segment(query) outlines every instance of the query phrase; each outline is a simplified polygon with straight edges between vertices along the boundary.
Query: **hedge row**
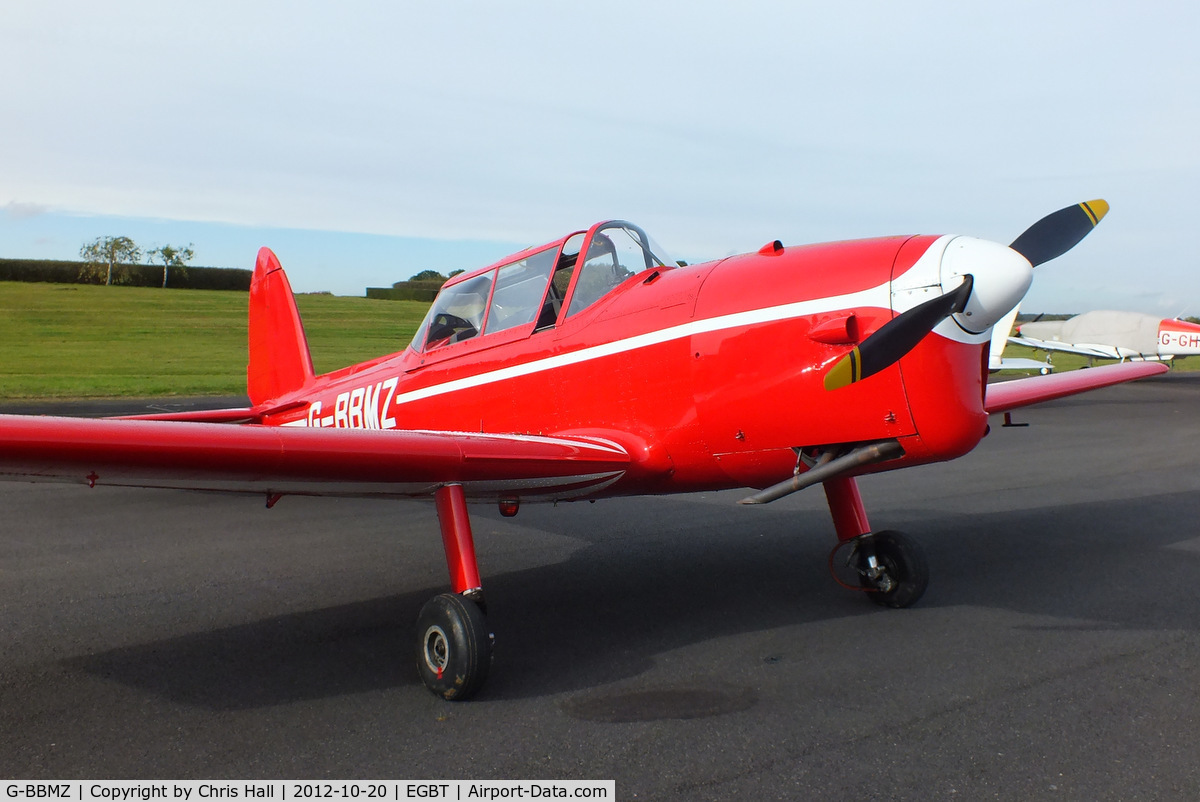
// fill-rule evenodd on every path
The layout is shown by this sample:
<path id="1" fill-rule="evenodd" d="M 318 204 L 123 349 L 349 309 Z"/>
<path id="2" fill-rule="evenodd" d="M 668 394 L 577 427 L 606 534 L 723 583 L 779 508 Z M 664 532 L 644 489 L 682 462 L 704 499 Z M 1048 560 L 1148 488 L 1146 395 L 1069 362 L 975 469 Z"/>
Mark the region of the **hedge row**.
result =
<path id="1" fill-rule="evenodd" d="M 407 300 L 431 303 L 437 295 L 438 290 L 418 287 L 401 287 L 396 286 L 388 288 L 366 288 L 366 298 L 386 300 Z"/>
<path id="2" fill-rule="evenodd" d="M 86 262 L 70 261 L 16 259 L 0 259 L 0 281 L 43 282 L 74 284 L 104 284 L 105 271 L 100 272 L 98 277 L 85 275 Z M 251 270 L 234 268 L 190 267 L 168 270 L 167 288 L 248 291 L 252 275 Z M 124 265 L 114 269 L 114 282 L 127 286 L 161 287 L 163 283 L 163 267 L 154 265 Z"/>

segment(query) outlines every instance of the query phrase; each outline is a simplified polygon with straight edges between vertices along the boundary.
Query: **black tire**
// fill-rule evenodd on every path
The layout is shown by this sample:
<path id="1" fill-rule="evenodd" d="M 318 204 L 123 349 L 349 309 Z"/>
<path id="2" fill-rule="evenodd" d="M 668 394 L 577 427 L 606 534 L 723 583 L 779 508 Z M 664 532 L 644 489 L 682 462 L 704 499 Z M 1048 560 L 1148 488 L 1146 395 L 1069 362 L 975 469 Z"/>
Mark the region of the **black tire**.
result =
<path id="1" fill-rule="evenodd" d="M 424 604 L 417 621 L 416 659 L 421 679 L 431 692 L 448 700 L 458 701 L 468 699 L 481 688 L 489 672 L 492 656 L 492 637 L 483 613 L 474 602 L 455 594 L 440 594 Z"/>
<path id="2" fill-rule="evenodd" d="M 877 563 L 891 581 L 892 586 L 889 590 L 873 589 L 867 593 L 876 604 L 896 608 L 906 608 L 916 603 L 924 593 L 928 584 L 929 572 L 923 551 L 915 541 L 900 532 L 887 530 L 868 536 L 870 543 L 864 543 L 860 550 L 860 571 L 865 570 L 866 556 L 873 547 Z M 872 581 L 864 574 L 861 584 L 868 588 L 879 588 L 883 581 Z"/>

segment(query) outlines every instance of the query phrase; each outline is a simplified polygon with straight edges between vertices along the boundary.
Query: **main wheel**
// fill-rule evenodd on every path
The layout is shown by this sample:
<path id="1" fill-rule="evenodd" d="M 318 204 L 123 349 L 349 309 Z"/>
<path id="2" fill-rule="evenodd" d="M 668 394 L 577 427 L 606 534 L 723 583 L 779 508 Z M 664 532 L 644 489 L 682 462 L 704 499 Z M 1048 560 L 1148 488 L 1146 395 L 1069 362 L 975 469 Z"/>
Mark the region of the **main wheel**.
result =
<path id="1" fill-rule="evenodd" d="M 424 604 L 417 621 L 417 642 L 416 646 L 417 666 L 423 682 L 430 691 L 448 700 L 465 700 L 481 688 L 489 672 L 492 656 L 492 637 L 483 613 L 474 602 L 455 594 L 440 594 Z"/>
<path id="2" fill-rule="evenodd" d="M 862 586 L 869 589 L 868 594 L 877 604 L 897 608 L 904 608 L 916 603 L 926 590 L 929 577 L 928 567 L 922 550 L 917 543 L 900 532 L 885 530 L 865 537 L 858 549 L 857 566 L 861 579 Z M 873 555 L 874 565 L 870 564 Z"/>

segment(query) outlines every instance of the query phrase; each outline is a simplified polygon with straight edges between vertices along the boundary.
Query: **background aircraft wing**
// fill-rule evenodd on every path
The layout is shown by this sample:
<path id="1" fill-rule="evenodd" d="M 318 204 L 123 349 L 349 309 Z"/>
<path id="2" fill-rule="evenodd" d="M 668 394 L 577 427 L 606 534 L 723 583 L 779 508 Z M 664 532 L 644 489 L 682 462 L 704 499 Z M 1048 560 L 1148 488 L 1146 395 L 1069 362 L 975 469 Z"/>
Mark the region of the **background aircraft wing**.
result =
<path id="1" fill-rule="evenodd" d="M 1133 363 L 1114 364 L 1101 367 L 1015 380 L 989 383 L 986 388 L 985 409 L 990 414 L 998 413 L 1115 384 L 1131 381 L 1168 371 L 1167 366 L 1160 363 L 1137 362 Z"/>
<path id="2" fill-rule="evenodd" d="M 1044 340 L 1028 336 L 1014 336 L 1008 338 L 1008 342 L 1040 350 L 1062 352 L 1096 358 L 1113 359 L 1119 359 L 1121 355 L 1113 348 L 1104 349 L 1097 347 L 1091 347 L 1084 345 Z"/>
<path id="3" fill-rule="evenodd" d="M 430 496 L 443 483 L 461 483 L 470 498 L 566 498 L 587 493 L 617 481 L 630 466 L 630 455 L 616 443 L 597 438 L 464 433 L 455 432 L 300 428 L 187 422 L 0 415 L 0 480 L 77 482 L 87 484 L 285 494 L 402 497 Z"/>

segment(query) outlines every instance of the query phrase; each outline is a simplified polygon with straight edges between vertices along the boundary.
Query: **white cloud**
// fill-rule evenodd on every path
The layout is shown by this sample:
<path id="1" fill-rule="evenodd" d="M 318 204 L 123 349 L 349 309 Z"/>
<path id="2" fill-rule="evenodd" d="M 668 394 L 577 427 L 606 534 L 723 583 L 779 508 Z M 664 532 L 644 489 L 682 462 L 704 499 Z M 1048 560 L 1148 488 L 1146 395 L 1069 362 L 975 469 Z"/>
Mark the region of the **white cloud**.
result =
<path id="1" fill-rule="evenodd" d="M 40 216 L 46 214 L 50 211 L 49 207 L 39 204 L 14 201 L 9 201 L 3 208 L 6 215 L 13 219 L 20 220 L 24 220 Z"/>

